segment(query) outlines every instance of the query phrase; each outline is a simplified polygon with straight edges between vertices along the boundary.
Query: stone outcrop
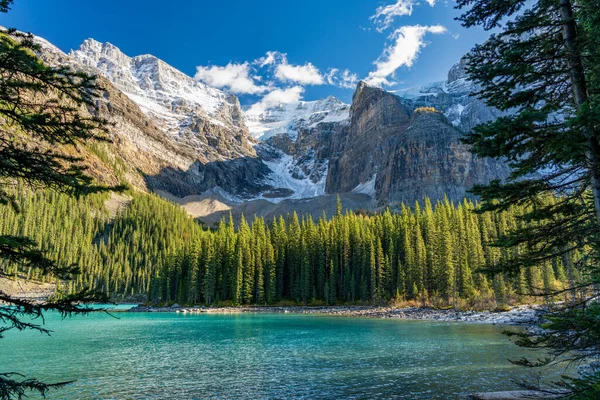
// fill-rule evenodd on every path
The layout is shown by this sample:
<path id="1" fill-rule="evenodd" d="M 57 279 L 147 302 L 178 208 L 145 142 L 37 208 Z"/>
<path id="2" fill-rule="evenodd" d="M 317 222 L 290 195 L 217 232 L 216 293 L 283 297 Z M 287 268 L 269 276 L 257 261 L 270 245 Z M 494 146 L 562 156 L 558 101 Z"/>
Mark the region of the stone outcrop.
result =
<path id="1" fill-rule="evenodd" d="M 380 167 L 382 160 L 377 157 L 378 148 L 392 136 L 401 134 L 406 131 L 410 118 L 410 110 L 401 102 L 399 98 L 388 93 L 381 89 L 371 87 L 361 81 L 358 86 L 353 98 L 349 125 L 342 127 L 335 139 L 333 147 L 333 153 L 330 160 L 326 191 L 330 193 L 351 191 L 361 184 L 370 181 Z"/>
<path id="2" fill-rule="evenodd" d="M 378 172 L 375 184 L 376 196 L 380 204 L 414 203 L 428 197 L 434 201 L 443 199 L 446 195 L 450 200 L 458 201 L 469 196 L 467 191 L 475 184 L 482 184 L 494 179 L 504 179 L 510 172 L 504 163 L 489 159 L 481 159 L 471 153 L 468 146 L 460 142 L 462 135 L 448 120 L 444 115 L 439 112 L 426 109 L 417 109 L 413 114 L 407 129 L 401 134 L 392 137 L 382 145 L 380 154 L 383 161 Z"/>

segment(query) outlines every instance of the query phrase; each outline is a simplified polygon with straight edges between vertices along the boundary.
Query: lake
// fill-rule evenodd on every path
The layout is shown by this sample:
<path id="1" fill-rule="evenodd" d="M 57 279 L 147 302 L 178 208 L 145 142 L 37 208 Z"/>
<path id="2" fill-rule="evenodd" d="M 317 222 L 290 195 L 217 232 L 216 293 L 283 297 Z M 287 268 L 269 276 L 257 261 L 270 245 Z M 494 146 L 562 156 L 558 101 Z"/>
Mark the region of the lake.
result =
<path id="1" fill-rule="evenodd" d="M 48 381 L 77 380 L 73 385 L 50 393 L 49 399 L 297 399 L 389 399 L 464 398 L 463 394 L 475 391 L 508 390 L 518 387 L 513 381 L 531 372 L 510 364 L 507 359 L 533 354 L 514 345 L 501 333 L 504 327 L 484 324 L 471 324 L 279 314 L 198 315 L 167 313 L 118 313 L 118 320 L 102 313 L 62 320 L 56 315 L 48 315 L 47 326 L 55 331 L 51 337 L 32 332 L 10 332 L 0 342 L 0 372 L 16 371 Z"/>

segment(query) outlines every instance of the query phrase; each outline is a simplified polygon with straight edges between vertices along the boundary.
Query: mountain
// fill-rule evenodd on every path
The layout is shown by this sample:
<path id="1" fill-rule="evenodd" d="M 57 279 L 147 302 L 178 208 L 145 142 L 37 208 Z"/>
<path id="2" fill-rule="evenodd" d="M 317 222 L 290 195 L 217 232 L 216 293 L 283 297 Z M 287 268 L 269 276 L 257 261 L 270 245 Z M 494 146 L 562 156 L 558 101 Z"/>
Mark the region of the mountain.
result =
<path id="1" fill-rule="evenodd" d="M 79 48 L 69 54 L 77 62 L 98 72 L 136 103 L 145 114 L 170 137 L 193 148 L 208 161 L 239 158 L 246 156 L 256 156 L 253 146 L 255 142 L 251 137 L 243 121 L 243 114 L 239 101 L 236 96 L 208 86 L 195 80 L 155 57 L 151 55 L 128 57 L 115 46 L 109 43 L 101 43 L 89 38 Z"/>
<path id="2" fill-rule="evenodd" d="M 466 133 L 479 124 L 494 120 L 503 115 L 499 110 L 486 106 L 484 102 L 471 95 L 479 88 L 467 79 L 466 66 L 466 58 L 463 58 L 451 68 L 446 81 L 436 82 L 416 88 L 397 91 L 393 93 L 400 97 L 414 108 L 419 107 L 433 107 L 443 113 L 454 126 Z"/>
<path id="3" fill-rule="evenodd" d="M 321 100 L 264 106 L 260 103 L 243 109 L 237 97 L 200 83 L 150 54 L 130 58 L 113 45 L 89 39 L 68 55 L 42 39 L 38 39 L 43 45 L 42 58 L 53 65 L 65 64 L 98 75 L 103 92 L 95 111 L 112 122 L 114 143 L 84 150 L 92 172 L 100 179 L 125 180 L 141 190 L 153 191 L 183 205 L 193 215 L 211 222 L 228 212 L 274 216 L 297 210 L 319 216 L 324 209 L 334 212 L 336 195 L 340 193 L 347 207 L 354 209 L 372 209 L 414 202 L 428 195 L 434 202 L 446 196 L 457 202 L 465 197 L 471 185 L 505 178 L 509 171 L 503 162 L 476 158 L 460 140 L 461 134 L 479 123 L 497 118 L 501 114 L 468 95 L 474 88 L 466 79 L 463 60 L 449 72 L 448 80 L 415 89 L 392 93 L 360 82 L 350 106 L 331 96 Z"/>
<path id="4" fill-rule="evenodd" d="M 278 134 L 284 134 L 290 136 L 290 138 L 295 139 L 300 129 L 311 128 L 322 122 L 336 122 L 343 121 L 348 119 L 350 106 L 342 102 L 333 96 L 330 96 L 324 99 L 308 102 L 303 101 L 291 103 L 283 103 L 263 109 L 260 107 L 248 107 L 245 112 L 244 119 L 252 135 L 256 138 L 264 141 Z"/>
<path id="5" fill-rule="evenodd" d="M 105 171 L 94 173 L 108 163 L 124 179 L 140 190 L 166 192 L 179 197 L 198 195 L 214 188 L 220 188 L 225 192 L 241 198 L 254 197 L 267 189 L 262 182 L 270 171 L 257 155 L 255 148 L 256 142 L 249 133 L 243 121 L 243 114 L 237 97 L 199 83 L 153 56 L 128 57 L 110 43 L 101 44 L 93 40 L 86 40 L 80 48 L 68 55 L 41 38 L 35 38 L 42 45 L 41 58 L 51 65 L 69 65 L 73 68 L 97 75 L 102 91 L 95 111 L 112 123 L 113 144 L 91 152 L 87 158 L 93 159 L 91 172 L 104 179 L 108 175 Z"/>
<path id="6" fill-rule="evenodd" d="M 442 103 L 444 107 L 425 107 L 417 101 L 408 101 L 393 94 L 360 82 L 353 98 L 350 123 L 340 128 L 333 142 L 327 179 L 326 192 L 331 193 L 354 191 L 371 194 L 380 206 L 410 204 L 428 197 L 433 201 L 442 200 L 446 195 L 450 200 L 459 201 L 468 195 L 467 190 L 475 184 L 483 184 L 495 179 L 505 179 L 510 171 L 504 162 L 478 158 L 471 153 L 468 146 L 460 142 L 462 131 L 452 124 L 442 110 L 450 110 L 458 104 Z M 464 123 L 473 123 L 466 119 Z"/>
<path id="7" fill-rule="evenodd" d="M 265 141 L 270 145 L 277 148 L 290 158 L 289 164 L 303 177 L 309 177 L 317 184 L 324 185 L 323 192 L 327 194 L 346 193 L 359 193 L 368 195 L 375 201 L 370 207 L 396 206 L 401 203 L 410 204 L 428 197 L 434 201 L 441 200 L 446 196 L 451 200 L 458 201 L 469 196 L 468 190 L 472 185 L 486 183 L 494 179 L 505 179 L 510 171 L 504 162 L 476 157 L 469 151 L 469 147 L 460 142 L 462 135 L 480 123 L 497 118 L 501 113 L 484 105 L 481 101 L 469 95 L 475 88 L 466 78 L 463 60 L 450 71 L 448 80 L 411 91 L 403 91 L 400 95 L 360 82 L 353 97 L 348 119 L 332 122 L 325 121 L 315 124 L 304 124 L 290 133 L 278 133 Z"/>

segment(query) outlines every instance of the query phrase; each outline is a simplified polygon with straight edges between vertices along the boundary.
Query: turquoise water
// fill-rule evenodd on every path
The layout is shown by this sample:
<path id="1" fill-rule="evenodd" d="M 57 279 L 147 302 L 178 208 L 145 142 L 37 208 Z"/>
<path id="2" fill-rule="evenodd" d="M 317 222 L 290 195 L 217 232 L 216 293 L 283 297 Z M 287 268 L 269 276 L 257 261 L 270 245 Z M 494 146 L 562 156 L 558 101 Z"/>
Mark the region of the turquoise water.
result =
<path id="1" fill-rule="evenodd" d="M 118 313 L 118 320 L 102 313 L 63 320 L 52 314 L 47 319 L 47 325 L 55 331 L 51 337 L 32 332 L 10 332 L 0 343 L 0 371 L 16 371 L 50 381 L 77 380 L 74 384 L 49 394 L 51 399 L 329 399 L 349 398 L 397 399 L 459 398 L 462 393 L 485 390 L 505 390 L 517 387 L 511 380 L 524 376 L 526 371 L 509 363 L 506 358 L 517 358 L 525 353 L 501 334 L 502 327 L 489 325 L 405 321 L 281 314 L 204 315 L 144 313 Z"/>

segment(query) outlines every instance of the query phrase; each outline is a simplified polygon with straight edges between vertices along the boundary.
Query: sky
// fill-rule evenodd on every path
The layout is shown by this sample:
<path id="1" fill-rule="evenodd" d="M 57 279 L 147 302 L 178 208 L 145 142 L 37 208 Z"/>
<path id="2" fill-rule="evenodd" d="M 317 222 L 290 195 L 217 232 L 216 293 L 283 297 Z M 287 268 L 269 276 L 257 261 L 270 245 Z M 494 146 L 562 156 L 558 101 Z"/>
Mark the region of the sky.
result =
<path id="1" fill-rule="evenodd" d="M 127 0 L 82 1 L 78 0 L 16 0 L 9 13 L 0 15 L 0 25 L 33 33 L 46 39 L 66 52 L 77 48 L 87 38 L 112 43 L 128 55 L 152 54 L 187 74 L 210 85 L 238 95 L 243 104 L 267 105 L 281 101 L 313 100 L 333 95 L 348 103 L 359 80 L 391 90 L 404 89 L 446 79 L 448 70 L 477 43 L 486 39 L 487 34 L 479 28 L 464 29 L 454 18 L 460 14 L 452 0 Z"/>

